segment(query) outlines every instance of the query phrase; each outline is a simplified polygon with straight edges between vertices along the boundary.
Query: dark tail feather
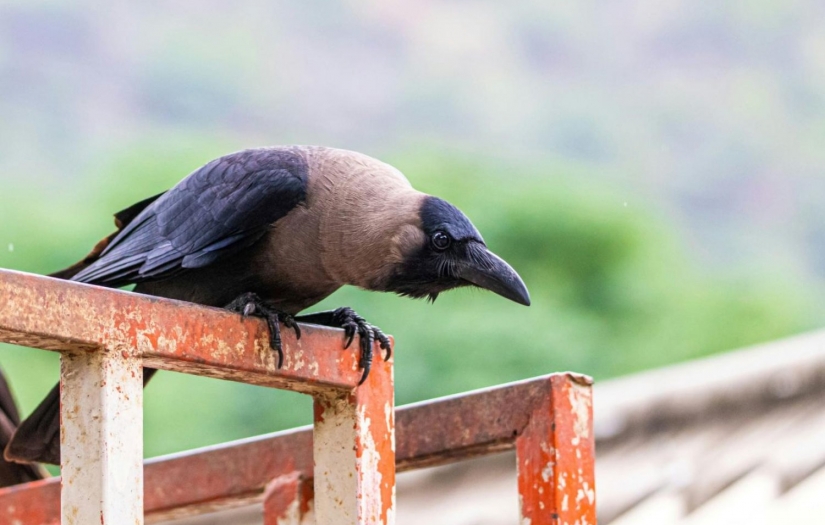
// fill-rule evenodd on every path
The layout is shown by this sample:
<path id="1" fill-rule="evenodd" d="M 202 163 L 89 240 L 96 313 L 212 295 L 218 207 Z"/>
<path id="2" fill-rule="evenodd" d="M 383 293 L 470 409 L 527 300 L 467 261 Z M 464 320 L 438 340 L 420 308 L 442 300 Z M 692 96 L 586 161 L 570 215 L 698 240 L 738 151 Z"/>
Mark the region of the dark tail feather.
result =
<path id="1" fill-rule="evenodd" d="M 18 426 L 16 407 L 14 415 L 14 422 L 5 441 L 0 441 L 0 446 L 4 447 L 4 456 L 7 461 L 25 463 L 39 462 L 60 465 L 60 391 L 58 383 L 49 393 L 30 416 Z M 50 277 L 69 280 L 96 261 L 115 237 L 124 228 L 148 206 L 163 194 L 159 194 L 136 204 L 116 214 L 115 221 L 118 230 L 99 242 L 84 259 L 65 269 L 49 275 Z M 146 368 L 144 372 L 144 385 L 150 380 L 156 370 Z M 15 468 L 26 469 L 36 469 L 32 466 L 15 465 Z M 4 462 L 0 459 L 0 486 L 2 483 L 2 466 Z M 2 397 L 0 397 L 0 408 L 2 408 Z"/>
<path id="2" fill-rule="evenodd" d="M 23 463 L 31 463 L 35 462 L 60 465 L 60 390 L 58 382 L 49 393 L 27 419 L 20 424 L 5 447 L 4 457 L 8 461 Z M 144 387 L 157 370 L 156 369 L 144 368 Z"/>
<path id="3" fill-rule="evenodd" d="M 19 416 L 14 398 L 1 370 L 0 372 L 0 446 L 5 447 L 9 442 L 19 423 Z M 48 475 L 45 471 L 34 465 L 23 465 L 8 461 L 0 458 L 0 488 L 42 479 Z"/>
<path id="4" fill-rule="evenodd" d="M 33 412 L 15 431 L 5 449 L 4 456 L 7 461 L 21 462 L 25 463 L 36 462 L 55 464 L 60 464 L 60 392 L 58 383 L 49 393 Z"/>
<path id="5" fill-rule="evenodd" d="M 29 417 L 21 425 L 17 420 L 16 427 L 3 444 L 4 449 L 4 459 L 9 462 L 26 463 L 38 462 L 60 465 L 60 392 L 58 383 L 48 394 Z M 99 242 L 85 258 L 77 263 L 63 270 L 50 274 L 49 277 L 68 280 L 97 260 L 110 241 L 119 233 L 115 232 Z"/>

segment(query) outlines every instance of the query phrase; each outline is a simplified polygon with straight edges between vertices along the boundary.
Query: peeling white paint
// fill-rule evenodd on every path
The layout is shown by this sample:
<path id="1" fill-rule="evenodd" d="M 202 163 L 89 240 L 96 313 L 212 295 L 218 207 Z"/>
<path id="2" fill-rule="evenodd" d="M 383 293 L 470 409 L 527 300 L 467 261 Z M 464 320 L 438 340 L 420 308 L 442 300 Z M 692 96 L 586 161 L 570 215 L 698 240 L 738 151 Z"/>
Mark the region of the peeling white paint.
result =
<path id="1" fill-rule="evenodd" d="M 379 524 L 393 525 L 395 513 L 395 492 L 393 483 L 390 509 L 384 509 L 382 496 L 386 491 L 384 476 L 380 468 L 382 459 L 378 441 L 395 438 L 393 433 L 386 434 L 380 427 L 389 410 L 392 422 L 392 404 L 389 400 L 384 407 L 384 418 L 378 419 L 378 430 L 366 404 L 358 405 L 349 398 L 337 398 L 316 400 L 323 409 L 321 416 L 315 423 L 314 438 L 315 476 L 315 514 L 318 523 L 332 523 L 336 525 Z M 386 510 L 386 523 L 382 520 Z M 360 514 L 362 521 L 357 521 Z"/>
<path id="2" fill-rule="evenodd" d="M 578 447 L 580 439 L 589 439 L 590 435 L 590 420 L 592 400 L 590 393 L 590 388 L 576 383 L 571 383 L 569 390 L 569 401 L 575 418 L 574 427 L 575 436 L 573 445 Z"/>
<path id="3" fill-rule="evenodd" d="M 394 428 L 394 412 L 392 403 L 386 402 L 384 408 L 385 424 L 387 429 L 391 429 Z M 392 450 L 395 450 L 395 443 L 394 434 L 393 432 L 392 441 Z"/>
<path id="4" fill-rule="evenodd" d="M 382 474 L 379 467 L 381 458 L 376 446 L 374 437 L 370 431 L 371 420 L 366 415 L 367 406 L 361 406 L 358 412 L 358 418 L 360 429 L 362 454 L 360 459 L 359 474 L 361 478 L 360 492 L 363 516 L 375 518 L 375 523 L 379 523 L 379 518 L 382 514 L 381 490 Z"/>
<path id="5" fill-rule="evenodd" d="M 541 476 L 545 483 L 548 483 L 553 477 L 555 462 L 552 460 L 550 460 L 541 471 Z"/>
<path id="6" fill-rule="evenodd" d="M 293 353 L 287 361 L 292 360 L 291 368 L 296 372 L 302 370 L 306 365 L 304 358 L 304 352 L 302 349 Z M 287 366 L 291 366 L 288 363 Z"/>
<path id="7" fill-rule="evenodd" d="M 589 485 L 585 480 L 582 484 L 584 492 L 587 498 L 590 505 L 595 504 L 595 489 L 589 486 Z"/>
<path id="8" fill-rule="evenodd" d="M 294 499 L 289 505 L 282 515 L 278 516 L 275 521 L 275 525 L 300 525 L 301 520 L 300 509 L 300 499 Z"/>
<path id="9" fill-rule="evenodd" d="M 316 522 L 314 508 L 314 500 L 310 500 L 308 503 L 308 508 L 302 517 L 301 516 L 300 525 L 316 525 Z"/>
<path id="10" fill-rule="evenodd" d="M 113 348 L 104 352 L 64 354 L 61 360 L 61 470 L 62 474 L 61 511 L 63 525 L 110 524 L 143 524 L 143 418 L 142 409 L 143 387 L 142 362 L 125 348 Z"/>
<path id="11" fill-rule="evenodd" d="M 358 488 L 355 441 L 356 413 L 355 405 L 342 398 L 316 400 L 323 408 L 320 420 L 316 421 L 313 435 L 315 470 L 315 512 L 318 523 L 334 523 L 338 525 L 357 525 L 357 506 L 356 497 Z"/>

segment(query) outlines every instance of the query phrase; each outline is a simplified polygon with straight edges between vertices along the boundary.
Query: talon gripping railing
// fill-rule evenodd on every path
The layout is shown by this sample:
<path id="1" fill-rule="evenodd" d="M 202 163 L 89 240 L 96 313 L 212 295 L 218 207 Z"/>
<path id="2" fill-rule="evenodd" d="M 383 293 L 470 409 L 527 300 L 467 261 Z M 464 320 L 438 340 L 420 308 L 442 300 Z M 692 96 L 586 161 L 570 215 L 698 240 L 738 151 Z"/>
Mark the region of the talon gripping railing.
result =
<path id="1" fill-rule="evenodd" d="M 0 489 L 0 525 L 137 524 L 202 513 L 256 501 L 261 502 L 265 525 L 394 524 L 396 470 L 414 469 L 515 448 L 522 524 L 595 525 L 594 446 L 590 380 L 574 374 L 559 374 L 394 409 L 392 361 L 377 360 L 367 381 L 357 388 L 360 377 L 355 352 L 342 351 L 343 339 L 340 331 L 306 325 L 299 341 L 291 331 L 284 331 L 285 366 L 278 370 L 265 323 L 219 310 L 0 269 L 0 341 L 61 352 L 61 477 Z M 316 421 L 312 426 L 143 462 L 142 436 L 142 366 L 288 389 L 314 396 Z"/>

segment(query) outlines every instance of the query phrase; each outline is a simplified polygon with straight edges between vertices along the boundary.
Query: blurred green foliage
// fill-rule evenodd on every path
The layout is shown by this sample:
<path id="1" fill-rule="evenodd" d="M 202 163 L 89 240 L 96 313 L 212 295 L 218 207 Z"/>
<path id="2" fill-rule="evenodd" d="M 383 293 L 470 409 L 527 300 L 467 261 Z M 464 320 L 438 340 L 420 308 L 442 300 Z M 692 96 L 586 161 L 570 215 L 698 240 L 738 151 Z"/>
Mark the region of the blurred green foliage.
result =
<path id="1" fill-rule="evenodd" d="M 396 337 L 397 400 L 400 404 L 570 368 L 602 379 L 787 335 L 814 325 L 818 320 L 812 307 L 812 292 L 789 278 L 758 271 L 726 272 L 699 264 L 688 240 L 663 212 L 638 198 L 629 200 L 620 188 L 588 175 L 594 167 L 572 162 L 519 163 L 426 149 L 382 156 L 405 172 L 416 188 L 448 199 L 467 213 L 485 236 L 488 246 L 511 263 L 521 274 L 532 293 L 533 307 L 525 308 L 488 293 L 466 289 L 442 295 L 435 304 L 350 289 L 341 290 L 316 308 L 349 305 Z M 233 148 L 234 144 L 201 141 L 183 142 L 161 137 L 129 148 L 92 168 L 84 184 L 70 184 L 62 188 L 43 188 L 11 183 L 4 188 L 3 215 L 15 220 L 0 220 L 0 266 L 45 274 L 74 262 L 112 228 L 109 216 L 120 208 L 165 189 L 202 163 Z M 163 372 L 153 381 L 146 394 L 146 455 L 152 456 L 309 423 L 312 414 L 307 397 L 243 385 Z M 57 378 L 57 355 L 6 346 L 0 348 L 0 364 L 7 372 L 26 413 L 31 410 Z"/>

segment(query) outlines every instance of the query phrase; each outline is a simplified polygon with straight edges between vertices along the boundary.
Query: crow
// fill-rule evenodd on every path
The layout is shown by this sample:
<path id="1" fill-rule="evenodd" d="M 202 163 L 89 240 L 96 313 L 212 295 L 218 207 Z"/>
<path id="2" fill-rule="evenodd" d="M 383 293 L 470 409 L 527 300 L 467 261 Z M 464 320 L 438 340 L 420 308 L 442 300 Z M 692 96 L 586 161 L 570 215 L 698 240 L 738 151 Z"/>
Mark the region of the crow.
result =
<path id="1" fill-rule="evenodd" d="M 463 213 L 444 200 L 414 190 L 400 170 L 360 153 L 318 146 L 287 146 L 244 150 L 210 161 L 163 194 L 146 199 L 115 215 L 117 231 L 100 242 L 84 260 L 51 276 L 108 287 L 136 286 L 134 292 L 230 309 L 245 316 L 258 316 L 267 320 L 271 345 L 282 363 L 280 324 L 300 334 L 299 321 L 343 328 L 347 349 L 358 334 L 363 383 L 369 373 L 375 340 L 389 357 L 390 343 L 382 331 L 348 308 L 297 316 L 344 285 L 434 301 L 441 292 L 464 286 L 482 287 L 523 305 L 530 305 L 529 292 L 520 277 L 506 262 L 488 250 L 480 233 Z M 59 463 L 59 384 L 18 428 L 5 450 L 5 457 L 12 461 Z M 155 372 L 147 368 L 144 382 Z"/>
<path id="2" fill-rule="evenodd" d="M 20 419 L 18 409 L 10 388 L 1 369 L 0 371 L 0 447 L 5 447 L 9 442 L 15 430 L 20 423 Z M 49 475 L 37 465 L 21 464 L 13 463 L 0 458 L 0 488 L 42 479 Z"/>

